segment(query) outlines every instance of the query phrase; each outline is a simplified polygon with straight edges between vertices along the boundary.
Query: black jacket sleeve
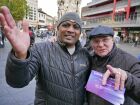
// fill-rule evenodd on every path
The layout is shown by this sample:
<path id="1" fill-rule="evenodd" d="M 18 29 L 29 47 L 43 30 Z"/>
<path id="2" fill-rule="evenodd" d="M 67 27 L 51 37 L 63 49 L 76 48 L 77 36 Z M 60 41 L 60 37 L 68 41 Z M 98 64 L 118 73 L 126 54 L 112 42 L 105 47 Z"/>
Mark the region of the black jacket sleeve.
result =
<path id="1" fill-rule="evenodd" d="M 134 100 L 139 103 L 140 103 L 140 63 L 138 62 L 134 64 L 133 63 L 132 67 L 131 67 L 129 72 L 127 72 L 127 76 L 128 76 L 126 83 L 126 94 L 127 94 Z"/>
<path id="2" fill-rule="evenodd" d="M 5 75 L 6 73 L 6 80 L 9 85 L 15 88 L 21 88 L 29 84 L 29 83 L 37 73 L 39 68 L 39 64 L 38 60 L 39 61 L 37 56 L 38 54 L 34 52 L 37 52 L 33 50 L 29 50 L 27 59 L 23 60 L 21 60 L 17 58 L 14 56 L 14 52 L 12 50 L 9 54 L 7 59 L 6 70 Z"/>

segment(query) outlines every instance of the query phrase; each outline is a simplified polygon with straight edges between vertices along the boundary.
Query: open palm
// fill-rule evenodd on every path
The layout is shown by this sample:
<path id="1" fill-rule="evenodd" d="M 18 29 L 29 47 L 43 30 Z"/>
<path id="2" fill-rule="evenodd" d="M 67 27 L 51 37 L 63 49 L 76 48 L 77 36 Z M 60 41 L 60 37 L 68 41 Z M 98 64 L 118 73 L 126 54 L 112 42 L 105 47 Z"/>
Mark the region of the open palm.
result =
<path id="1" fill-rule="evenodd" d="M 13 49 L 17 55 L 21 56 L 25 54 L 26 56 L 27 52 L 27 51 L 30 45 L 30 40 L 28 27 L 29 27 L 28 23 L 25 21 L 23 21 L 23 31 L 21 32 L 16 26 L 16 24 L 9 10 L 6 6 L 2 6 L 1 9 L 0 18 L 0 22 L 3 27 L 4 27 L 4 31 L 5 35 L 11 44 L 13 48 Z"/>

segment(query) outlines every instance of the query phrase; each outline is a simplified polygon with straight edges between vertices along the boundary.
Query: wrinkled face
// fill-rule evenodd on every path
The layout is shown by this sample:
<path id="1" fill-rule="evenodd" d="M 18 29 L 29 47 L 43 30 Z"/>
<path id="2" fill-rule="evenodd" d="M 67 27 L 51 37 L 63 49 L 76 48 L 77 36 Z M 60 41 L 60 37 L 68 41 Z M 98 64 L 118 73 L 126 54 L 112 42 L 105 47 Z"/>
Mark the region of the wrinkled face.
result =
<path id="1" fill-rule="evenodd" d="M 102 57 L 106 56 L 112 49 L 113 48 L 113 44 L 114 42 L 113 37 L 109 36 L 99 36 L 101 37 L 96 37 L 91 39 L 91 44 L 92 48 L 96 54 Z"/>
<path id="2" fill-rule="evenodd" d="M 60 24 L 60 26 L 58 28 L 58 38 L 62 43 L 66 44 L 67 47 L 71 47 L 75 46 L 75 44 L 78 40 L 81 33 L 80 30 L 81 32 L 80 27 L 80 26 L 72 20 L 68 21 L 66 21 Z"/>

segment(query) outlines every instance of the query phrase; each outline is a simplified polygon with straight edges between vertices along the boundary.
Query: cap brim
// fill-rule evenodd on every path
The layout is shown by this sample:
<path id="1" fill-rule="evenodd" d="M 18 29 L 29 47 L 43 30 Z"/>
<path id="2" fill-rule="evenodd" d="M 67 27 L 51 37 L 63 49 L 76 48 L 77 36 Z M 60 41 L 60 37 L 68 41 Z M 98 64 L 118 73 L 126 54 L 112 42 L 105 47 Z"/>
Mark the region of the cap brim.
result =
<path id="1" fill-rule="evenodd" d="M 90 39 L 98 37 L 105 37 L 109 36 L 113 37 L 113 35 L 107 34 L 108 35 L 104 34 L 100 34 L 96 35 L 90 35 L 89 38 Z"/>

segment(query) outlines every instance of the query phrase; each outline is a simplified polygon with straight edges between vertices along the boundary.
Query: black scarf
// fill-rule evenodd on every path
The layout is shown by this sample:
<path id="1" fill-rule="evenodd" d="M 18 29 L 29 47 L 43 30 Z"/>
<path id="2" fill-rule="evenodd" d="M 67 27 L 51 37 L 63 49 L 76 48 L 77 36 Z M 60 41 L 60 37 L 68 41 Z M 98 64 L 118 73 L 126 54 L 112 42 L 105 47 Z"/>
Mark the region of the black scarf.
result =
<path id="1" fill-rule="evenodd" d="M 106 65 L 111 63 L 109 62 L 112 60 L 113 56 L 115 56 L 117 52 L 117 48 L 115 44 L 114 44 L 112 49 L 106 56 L 102 57 L 101 57 L 98 55 L 94 53 L 92 59 L 92 70 L 94 70 L 104 73 L 106 70 Z"/>

